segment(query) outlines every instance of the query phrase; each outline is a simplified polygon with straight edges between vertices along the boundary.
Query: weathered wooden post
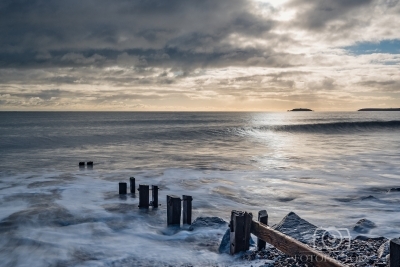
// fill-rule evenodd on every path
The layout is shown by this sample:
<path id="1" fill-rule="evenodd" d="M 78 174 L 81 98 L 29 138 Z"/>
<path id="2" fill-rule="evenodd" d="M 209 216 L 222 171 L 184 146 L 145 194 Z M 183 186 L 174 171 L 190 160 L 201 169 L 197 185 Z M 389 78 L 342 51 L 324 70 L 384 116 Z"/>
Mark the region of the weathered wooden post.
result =
<path id="1" fill-rule="evenodd" d="M 184 195 L 182 196 L 183 202 L 183 224 L 186 224 L 191 225 L 192 221 L 192 200 L 193 200 L 192 196 Z"/>
<path id="2" fill-rule="evenodd" d="M 154 208 L 158 208 L 158 188 L 159 190 L 158 186 L 154 185 L 152 185 L 152 199 L 151 203 L 153 207 Z"/>
<path id="3" fill-rule="evenodd" d="M 123 182 L 120 182 L 119 185 L 119 194 L 127 194 L 127 183 Z"/>
<path id="4" fill-rule="evenodd" d="M 138 192 L 139 190 L 139 208 L 144 208 L 148 209 L 149 207 L 149 185 L 139 185 Z"/>
<path id="5" fill-rule="evenodd" d="M 135 179 L 134 177 L 130 177 L 130 190 L 131 194 L 135 194 L 135 189 L 136 191 L 135 186 Z"/>
<path id="6" fill-rule="evenodd" d="M 250 242 L 250 235 L 252 218 L 252 214 L 245 212 L 232 210 L 231 214 L 230 229 L 230 254 L 233 255 L 239 252 L 249 250 Z"/>
<path id="7" fill-rule="evenodd" d="M 181 198 L 175 195 L 167 195 L 167 224 L 168 226 L 173 225 L 180 225 L 181 211 Z"/>
<path id="8" fill-rule="evenodd" d="M 258 212 L 258 221 L 263 224 L 266 225 L 268 225 L 268 214 L 266 210 L 262 210 Z M 262 250 L 266 248 L 266 242 L 259 238 L 257 238 L 257 247 L 258 251 Z"/>
<path id="9" fill-rule="evenodd" d="M 79 162 L 79 168 L 84 168 L 85 166 L 85 162 Z"/>
<path id="10" fill-rule="evenodd" d="M 395 238 L 391 240 L 390 241 L 390 267 L 400 267 L 400 238 Z"/>

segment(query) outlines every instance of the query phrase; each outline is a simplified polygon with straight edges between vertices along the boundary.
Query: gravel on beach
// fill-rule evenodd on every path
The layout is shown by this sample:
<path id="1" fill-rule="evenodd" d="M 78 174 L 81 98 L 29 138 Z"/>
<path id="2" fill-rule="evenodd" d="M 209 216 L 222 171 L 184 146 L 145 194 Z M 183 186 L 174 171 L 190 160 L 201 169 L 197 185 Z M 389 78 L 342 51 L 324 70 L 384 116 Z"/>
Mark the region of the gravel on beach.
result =
<path id="1" fill-rule="evenodd" d="M 324 241 L 322 239 L 315 242 L 318 244 L 309 244 L 310 246 L 315 248 L 319 251 L 337 260 L 347 266 L 352 267 L 377 266 L 387 266 L 387 261 L 386 257 L 389 251 L 384 251 L 384 247 L 388 240 L 385 238 L 364 238 L 362 237 L 351 240 L 340 240 L 340 243 L 333 245 L 334 249 L 329 250 L 325 248 L 319 249 L 322 245 L 326 245 L 328 237 L 326 237 Z M 302 261 L 302 259 L 288 256 L 283 253 L 274 247 L 270 246 L 265 249 L 260 251 L 251 250 L 243 254 L 242 259 L 247 261 L 260 260 L 266 259 L 264 264 L 258 267 L 282 267 L 291 266 L 306 267 L 313 266 L 313 263 Z"/>

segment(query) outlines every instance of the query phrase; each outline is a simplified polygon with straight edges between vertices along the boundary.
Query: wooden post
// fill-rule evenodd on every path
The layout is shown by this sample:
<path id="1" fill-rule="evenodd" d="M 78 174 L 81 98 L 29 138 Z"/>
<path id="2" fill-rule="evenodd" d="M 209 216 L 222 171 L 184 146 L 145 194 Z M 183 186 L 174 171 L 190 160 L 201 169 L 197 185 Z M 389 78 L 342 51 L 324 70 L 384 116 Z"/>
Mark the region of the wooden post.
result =
<path id="1" fill-rule="evenodd" d="M 239 252 L 249 250 L 250 240 L 250 234 L 252 218 L 252 214 L 247 212 L 237 211 L 233 210 L 231 214 L 230 229 L 230 254 L 233 255 Z"/>
<path id="2" fill-rule="evenodd" d="M 139 185 L 138 192 L 139 190 L 139 208 L 144 208 L 148 209 L 149 207 L 149 185 Z"/>
<path id="3" fill-rule="evenodd" d="M 284 253 L 290 256 L 294 257 L 303 261 L 309 262 L 313 265 L 319 267 L 344 267 L 346 266 L 332 258 L 327 255 L 315 250 L 308 246 L 293 238 L 286 235 L 263 224 L 259 222 L 251 221 L 251 233 L 255 235 L 270 244 Z"/>
<path id="4" fill-rule="evenodd" d="M 183 224 L 186 224 L 191 225 L 192 221 L 192 200 L 193 200 L 192 196 L 184 195 L 182 196 L 183 202 Z"/>
<path id="5" fill-rule="evenodd" d="M 400 238 L 395 238 L 391 240 L 390 241 L 390 267 L 400 267 Z"/>
<path id="6" fill-rule="evenodd" d="M 130 190 L 131 194 L 135 194 L 135 189 L 136 191 L 135 186 L 135 179 L 134 177 L 130 177 Z"/>
<path id="7" fill-rule="evenodd" d="M 167 224 L 168 226 L 173 225 L 180 225 L 181 211 L 181 198 L 177 197 L 179 196 L 171 195 L 167 195 Z"/>
<path id="8" fill-rule="evenodd" d="M 151 205 L 152 203 L 153 208 L 158 208 L 158 186 L 154 185 L 152 185 L 152 200 Z"/>
<path id="9" fill-rule="evenodd" d="M 268 214 L 266 210 L 262 210 L 258 212 L 258 221 L 263 224 L 266 225 L 268 225 Z M 257 247 L 258 251 L 262 250 L 266 248 L 266 242 L 259 238 L 257 240 Z"/>
<path id="10" fill-rule="evenodd" d="M 119 194 L 127 194 L 127 183 L 123 182 L 120 182 L 119 185 Z"/>

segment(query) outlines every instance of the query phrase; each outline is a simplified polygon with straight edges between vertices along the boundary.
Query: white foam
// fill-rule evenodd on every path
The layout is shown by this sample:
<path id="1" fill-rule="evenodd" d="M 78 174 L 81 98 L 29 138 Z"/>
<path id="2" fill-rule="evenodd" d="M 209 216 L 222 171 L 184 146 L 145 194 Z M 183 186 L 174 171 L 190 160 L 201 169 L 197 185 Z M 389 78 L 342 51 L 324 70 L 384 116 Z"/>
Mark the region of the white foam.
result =
<path id="1" fill-rule="evenodd" d="M 290 211 L 294 211 L 315 224 L 329 226 L 334 222 L 337 227 L 351 227 L 360 217 L 367 217 L 379 225 L 370 234 L 377 235 L 395 236 L 399 234 L 395 224 L 399 224 L 398 209 L 400 193 L 393 193 L 389 196 L 387 192 L 368 192 L 368 188 L 381 185 L 382 181 L 374 183 L 370 174 L 356 181 L 341 174 L 319 173 L 312 171 L 285 171 L 284 176 L 279 170 L 226 172 L 216 171 L 199 171 L 187 169 L 166 169 L 161 171 L 141 171 L 136 174 L 114 171 L 107 172 L 97 171 L 72 173 L 75 179 L 56 186 L 52 185 L 30 188 L 29 192 L 33 194 L 47 194 L 56 187 L 61 197 L 53 200 L 75 217 L 73 224 L 61 227 L 45 226 L 19 226 L 17 236 L 40 242 L 43 246 L 23 245 L 14 249 L 11 258 L 18 259 L 24 258 L 19 267 L 34 259 L 39 265 L 62 260 L 81 266 L 100 266 L 137 259 L 143 263 L 149 263 L 158 259 L 175 264 L 215 262 L 232 264 L 232 258 L 203 248 L 198 245 L 216 236 L 222 237 L 225 229 L 202 229 L 193 232 L 181 231 L 173 235 L 162 234 L 166 221 L 165 199 L 167 194 L 183 195 L 188 194 L 193 196 L 194 216 L 219 216 L 228 221 L 231 209 L 246 210 L 254 213 L 262 209 L 267 209 L 270 215 L 270 224 L 277 222 Z M 118 181 L 133 175 L 136 177 L 136 183 L 157 184 L 161 187 L 159 199 L 162 206 L 156 211 L 143 212 L 137 209 L 138 198 L 118 198 Z M 48 174 L 22 180 L 20 185 L 2 192 L 3 199 L 13 195 L 26 192 L 27 184 L 46 181 L 57 173 Z M 4 218 L 15 212 L 26 209 L 30 203 L 16 199 L 2 206 L 0 215 Z M 373 194 L 380 201 L 356 199 Z M 334 199 L 345 198 L 353 195 L 355 200 L 341 202 Z M 118 211 L 119 204 L 130 209 L 123 213 Z M 394 177 L 384 178 L 379 174 L 374 174 L 390 182 Z M 78 257 L 93 259 L 84 261 Z M 117 206 L 117 212 L 111 209 Z M 362 183 L 363 178 L 368 182 Z"/>

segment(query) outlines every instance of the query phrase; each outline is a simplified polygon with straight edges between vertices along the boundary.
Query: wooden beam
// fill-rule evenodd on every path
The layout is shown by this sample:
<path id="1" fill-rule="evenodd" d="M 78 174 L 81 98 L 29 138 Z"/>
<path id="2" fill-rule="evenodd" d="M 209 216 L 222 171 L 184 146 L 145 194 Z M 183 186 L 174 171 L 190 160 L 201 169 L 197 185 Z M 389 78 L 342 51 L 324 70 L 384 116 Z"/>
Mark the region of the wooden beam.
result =
<path id="1" fill-rule="evenodd" d="M 167 195 L 167 225 L 170 226 L 174 225 L 179 226 L 180 226 L 181 212 L 181 198 L 175 195 Z"/>
<path id="2" fill-rule="evenodd" d="M 186 224 L 191 225 L 192 221 L 192 200 L 193 200 L 192 196 L 184 195 L 182 196 L 183 202 L 183 215 L 182 213 L 183 219 L 183 224 Z"/>
<path id="3" fill-rule="evenodd" d="M 127 194 L 127 183 L 123 182 L 120 182 L 119 185 L 119 194 Z"/>
<path id="4" fill-rule="evenodd" d="M 130 190 L 131 194 L 135 195 L 136 192 L 134 191 L 136 190 L 135 185 L 135 179 L 134 177 L 130 177 Z"/>
<path id="5" fill-rule="evenodd" d="M 231 211 L 230 232 L 230 254 L 233 255 L 239 252 L 249 250 L 250 240 L 250 231 L 252 218 L 252 214 L 247 212 L 237 211 Z"/>
<path id="6" fill-rule="evenodd" d="M 311 262 L 314 266 L 321 267 L 346 267 L 343 264 L 328 256 L 317 251 L 295 239 L 288 236 L 259 222 L 253 221 L 251 223 L 251 233 L 270 244 L 284 253 L 295 258 L 299 259 L 303 261 Z"/>
<path id="7" fill-rule="evenodd" d="M 159 189 L 157 185 L 152 185 L 152 199 L 151 204 L 153 207 L 154 208 L 158 208 L 158 191 Z"/>
<path id="8" fill-rule="evenodd" d="M 266 210 L 262 210 L 258 212 L 258 221 L 263 224 L 266 225 L 268 225 L 268 214 Z M 266 242 L 263 240 L 259 238 L 257 240 L 257 247 L 258 251 L 262 250 L 266 248 Z"/>
<path id="9" fill-rule="evenodd" d="M 390 240 L 390 267 L 400 267 L 400 239 L 398 238 L 393 238 L 395 239 Z"/>
<path id="10" fill-rule="evenodd" d="M 139 190 L 139 208 L 144 208 L 148 209 L 149 207 L 149 185 L 139 185 L 138 192 Z"/>

